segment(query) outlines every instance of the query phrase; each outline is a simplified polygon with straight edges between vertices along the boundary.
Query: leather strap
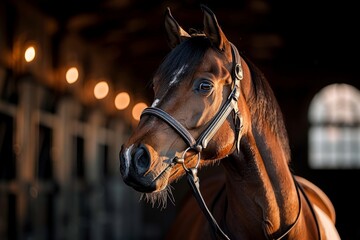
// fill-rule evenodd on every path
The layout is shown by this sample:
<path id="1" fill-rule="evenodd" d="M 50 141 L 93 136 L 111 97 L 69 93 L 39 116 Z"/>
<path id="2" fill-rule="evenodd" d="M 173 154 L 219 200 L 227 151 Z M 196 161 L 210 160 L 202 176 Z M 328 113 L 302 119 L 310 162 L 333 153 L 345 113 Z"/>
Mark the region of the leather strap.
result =
<path id="1" fill-rule="evenodd" d="M 235 133 L 236 137 L 236 143 L 235 145 L 239 152 L 239 145 L 240 137 L 239 139 L 240 130 L 240 126 L 236 125 L 241 124 L 237 102 L 240 95 L 240 81 L 243 77 L 243 70 L 241 64 L 241 60 L 240 55 L 235 45 L 230 42 L 232 53 L 233 64 L 232 71 L 232 76 L 233 82 L 232 91 L 224 104 L 212 121 L 205 131 L 200 135 L 196 143 L 197 146 L 201 146 L 202 148 L 206 148 L 208 143 L 217 131 L 222 125 L 233 109 L 234 111 L 234 119 L 236 130 L 239 131 Z"/>
<path id="2" fill-rule="evenodd" d="M 230 238 L 225 234 L 217 223 L 215 219 L 208 208 L 204 200 L 200 191 L 200 186 L 199 179 L 197 176 L 197 170 L 196 168 L 192 168 L 187 171 L 186 172 L 187 180 L 199 205 L 200 208 L 210 224 L 211 227 L 216 237 L 216 239 L 226 240 L 230 240 Z"/>
<path id="3" fill-rule="evenodd" d="M 197 140 L 196 145 L 197 146 L 201 146 L 202 148 L 206 148 L 209 142 L 218 130 L 222 125 L 231 112 L 232 110 L 236 109 L 236 112 L 238 112 L 237 99 L 235 99 L 236 90 L 238 89 L 234 88 L 228 99 L 211 122 L 207 128 L 203 131 Z"/>
<path id="4" fill-rule="evenodd" d="M 191 135 L 185 127 L 169 114 L 163 110 L 159 108 L 153 107 L 148 107 L 142 112 L 141 116 L 148 114 L 149 115 L 154 115 L 160 118 L 161 119 L 174 129 L 184 140 L 188 145 L 189 146 L 194 146 L 196 142 L 192 135 Z"/>

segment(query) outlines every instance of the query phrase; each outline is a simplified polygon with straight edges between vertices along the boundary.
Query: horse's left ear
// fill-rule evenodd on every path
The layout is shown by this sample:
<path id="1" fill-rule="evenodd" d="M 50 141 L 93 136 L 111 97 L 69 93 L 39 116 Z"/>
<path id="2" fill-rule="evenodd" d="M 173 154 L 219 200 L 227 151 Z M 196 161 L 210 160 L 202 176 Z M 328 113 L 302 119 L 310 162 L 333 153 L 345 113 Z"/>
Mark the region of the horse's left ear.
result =
<path id="1" fill-rule="evenodd" d="M 165 14 L 165 28 L 167 33 L 167 37 L 168 43 L 172 49 L 173 48 L 174 48 L 179 44 L 185 39 L 190 37 L 190 36 L 178 23 L 174 18 L 171 13 L 170 8 L 168 7 Z"/>
<path id="2" fill-rule="evenodd" d="M 212 45 L 222 51 L 223 50 L 225 49 L 225 45 L 228 41 L 226 37 L 218 23 L 215 15 L 209 8 L 204 5 L 201 5 L 204 15 L 204 32 L 207 37 L 208 37 Z"/>

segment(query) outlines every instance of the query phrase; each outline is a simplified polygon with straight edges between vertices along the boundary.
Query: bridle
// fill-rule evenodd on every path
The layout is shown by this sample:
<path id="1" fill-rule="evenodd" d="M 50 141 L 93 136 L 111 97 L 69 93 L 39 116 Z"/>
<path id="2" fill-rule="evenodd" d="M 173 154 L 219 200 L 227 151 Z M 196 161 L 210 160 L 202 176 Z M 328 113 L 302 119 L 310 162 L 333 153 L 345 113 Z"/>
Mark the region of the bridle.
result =
<path id="1" fill-rule="evenodd" d="M 240 149 L 240 137 L 242 125 L 242 122 L 238 107 L 238 99 L 240 95 L 240 82 L 243 78 L 243 72 L 240 55 L 236 47 L 230 42 L 231 47 L 233 62 L 232 70 L 231 74 L 233 82 L 231 91 L 227 99 L 218 112 L 214 117 L 208 126 L 199 136 L 197 141 L 185 127 L 169 114 L 163 110 L 157 107 L 151 107 L 145 108 L 141 115 L 141 117 L 145 115 L 152 115 L 158 117 L 170 126 L 181 136 L 188 146 L 183 152 L 182 156 L 180 158 L 176 156 L 173 159 L 171 164 L 182 164 L 186 174 L 188 182 L 200 207 L 210 224 L 217 239 L 223 239 L 228 240 L 230 239 L 221 229 L 208 208 L 204 200 L 200 191 L 200 182 L 197 175 L 197 171 L 199 164 L 202 150 L 206 148 L 209 142 L 227 118 L 232 111 L 235 128 L 235 146 L 238 152 Z M 185 156 L 188 151 L 195 151 L 198 157 L 195 167 L 188 168 L 185 163 Z M 301 201 L 298 188 L 298 184 L 294 179 L 299 200 L 299 212 L 295 221 L 288 229 L 285 233 L 276 239 L 279 240 L 286 236 L 298 221 L 301 210 Z M 302 191 L 303 195 L 307 198 L 304 192 Z"/>
<path id="2" fill-rule="evenodd" d="M 161 119 L 174 129 L 183 139 L 187 143 L 188 147 L 183 153 L 181 158 L 175 156 L 172 162 L 175 164 L 180 162 L 185 170 L 188 181 L 199 204 L 201 209 L 207 218 L 213 229 L 217 237 L 221 239 L 229 239 L 227 235 L 223 232 L 212 215 L 209 209 L 208 209 L 200 191 L 199 179 L 197 176 L 197 170 L 200 160 L 201 151 L 206 148 L 209 142 L 227 118 L 232 111 L 234 120 L 236 137 L 235 142 L 237 150 L 239 151 L 241 123 L 241 118 L 237 104 L 240 93 L 240 82 L 243 77 L 243 70 L 241 65 L 241 61 L 239 53 L 236 47 L 230 42 L 232 53 L 233 63 L 231 76 L 233 80 L 231 92 L 223 105 L 207 127 L 199 136 L 197 141 L 186 128 L 173 117 L 162 109 L 155 107 L 147 107 L 142 113 L 141 117 L 145 115 L 153 115 Z M 186 167 L 184 159 L 186 154 L 189 151 L 194 151 L 197 153 L 198 157 L 195 167 L 190 168 Z"/>
<path id="3" fill-rule="evenodd" d="M 169 125 L 180 135 L 189 147 L 189 151 L 191 149 L 197 152 L 200 152 L 207 147 L 208 143 L 221 126 L 231 112 L 232 110 L 234 113 L 234 122 L 236 127 L 237 135 L 237 143 L 236 147 L 239 148 L 240 136 L 239 138 L 241 120 L 240 117 L 237 103 L 240 92 L 240 81 L 243 77 L 243 72 L 240 59 L 240 56 L 235 46 L 231 43 L 232 50 L 233 60 L 234 58 L 232 70 L 233 69 L 232 75 L 233 83 L 231 92 L 228 97 L 226 101 L 223 105 L 210 123 L 208 127 L 201 133 L 196 141 L 194 138 L 185 127 L 169 114 L 163 110 L 159 108 L 155 107 L 149 107 L 144 109 L 141 116 L 146 115 L 154 115 L 166 122 Z"/>

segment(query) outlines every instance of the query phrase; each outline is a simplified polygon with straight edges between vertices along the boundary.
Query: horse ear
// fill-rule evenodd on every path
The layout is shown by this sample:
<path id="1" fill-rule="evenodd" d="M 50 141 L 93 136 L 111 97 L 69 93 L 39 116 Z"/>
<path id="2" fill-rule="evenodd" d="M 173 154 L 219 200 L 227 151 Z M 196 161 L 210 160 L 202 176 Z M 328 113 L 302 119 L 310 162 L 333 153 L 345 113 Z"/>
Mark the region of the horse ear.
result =
<path id="1" fill-rule="evenodd" d="M 204 5 L 201 5 L 204 15 L 204 32 L 205 34 L 209 39 L 212 45 L 220 50 L 224 50 L 225 48 L 225 43 L 229 41 L 227 39 L 226 37 L 218 23 L 215 15 L 209 8 Z"/>
<path id="2" fill-rule="evenodd" d="M 172 49 L 173 48 L 174 48 L 179 44 L 185 39 L 190 37 L 190 35 L 184 30 L 181 27 L 177 22 L 172 15 L 169 7 L 168 7 L 165 14 L 165 28 L 167 33 L 167 37 L 168 43 Z"/>

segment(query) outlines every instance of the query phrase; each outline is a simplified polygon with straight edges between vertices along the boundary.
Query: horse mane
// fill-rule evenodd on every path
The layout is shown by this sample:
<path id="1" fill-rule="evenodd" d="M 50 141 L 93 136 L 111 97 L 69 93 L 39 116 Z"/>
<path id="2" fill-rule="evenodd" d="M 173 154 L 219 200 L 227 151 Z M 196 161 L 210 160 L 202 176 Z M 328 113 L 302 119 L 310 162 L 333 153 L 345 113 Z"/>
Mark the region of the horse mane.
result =
<path id="1" fill-rule="evenodd" d="M 246 57 L 242 55 L 250 70 L 253 87 L 250 95 L 246 98 L 250 111 L 253 121 L 259 130 L 263 129 L 263 125 L 270 124 L 270 129 L 272 133 L 280 139 L 280 142 L 285 152 L 287 161 L 290 162 L 290 150 L 288 137 L 284 121 L 282 112 L 275 97 L 274 93 L 267 80 L 263 73 L 259 69 L 253 62 Z"/>

